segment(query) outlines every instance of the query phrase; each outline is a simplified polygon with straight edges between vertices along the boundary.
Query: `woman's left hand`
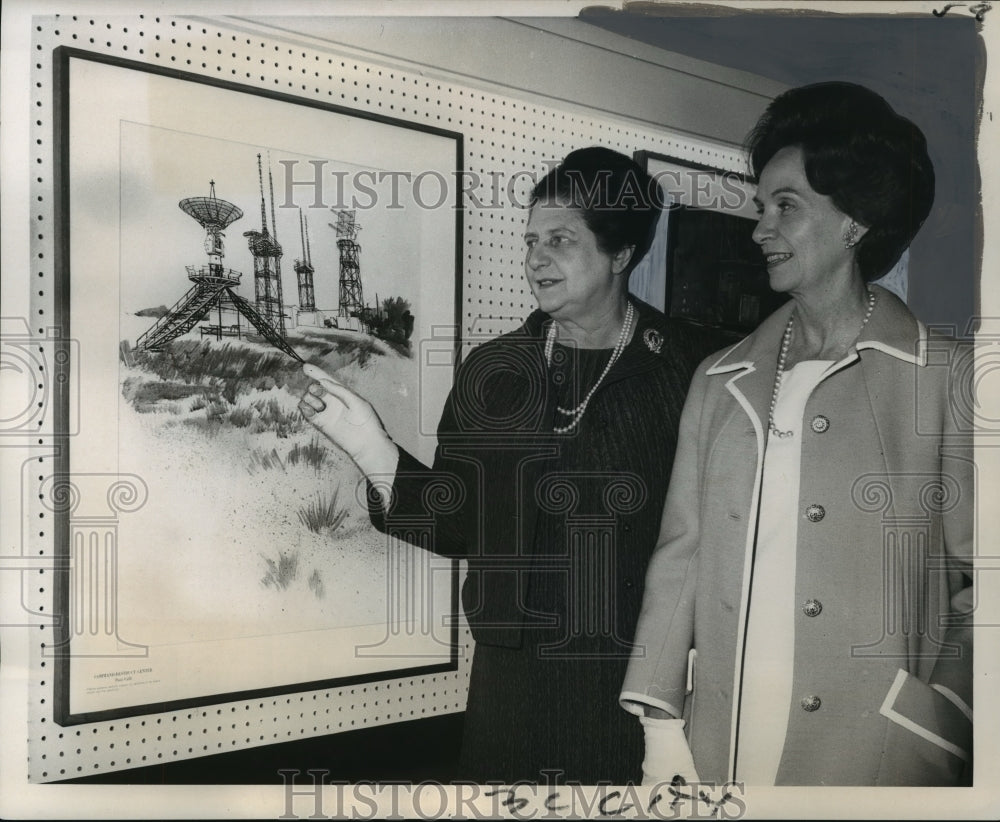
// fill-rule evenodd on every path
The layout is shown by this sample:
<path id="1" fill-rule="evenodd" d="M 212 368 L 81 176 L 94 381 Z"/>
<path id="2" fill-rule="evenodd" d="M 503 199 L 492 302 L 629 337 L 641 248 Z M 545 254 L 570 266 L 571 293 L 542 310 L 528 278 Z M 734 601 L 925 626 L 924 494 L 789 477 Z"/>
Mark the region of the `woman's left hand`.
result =
<path id="1" fill-rule="evenodd" d="M 642 766 L 643 774 L 642 785 L 654 785 L 671 784 L 679 777 L 684 780 L 683 784 L 691 784 L 700 782 L 693 760 L 692 754 L 684 733 L 685 721 L 680 719 L 660 719 L 644 716 L 640 718 L 644 730 L 645 754 Z"/>

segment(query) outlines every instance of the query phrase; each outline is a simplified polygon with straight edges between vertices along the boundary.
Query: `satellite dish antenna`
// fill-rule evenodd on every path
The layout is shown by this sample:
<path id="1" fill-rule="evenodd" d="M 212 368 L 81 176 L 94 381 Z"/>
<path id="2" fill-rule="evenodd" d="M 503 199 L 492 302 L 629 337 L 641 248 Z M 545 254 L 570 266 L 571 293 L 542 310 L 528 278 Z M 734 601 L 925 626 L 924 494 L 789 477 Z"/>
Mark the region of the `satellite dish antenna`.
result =
<path id="1" fill-rule="evenodd" d="M 184 212 L 196 220 L 206 232 L 205 249 L 209 257 L 208 276 L 223 276 L 222 260 L 224 256 L 224 231 L 230 224 L 243 216 L 243 211 L 234 204 L 216 197 L 214 180 L 210 180 L 210 193 L 208 197 L 192 197 L 180 201 L 179 206 Z"/>

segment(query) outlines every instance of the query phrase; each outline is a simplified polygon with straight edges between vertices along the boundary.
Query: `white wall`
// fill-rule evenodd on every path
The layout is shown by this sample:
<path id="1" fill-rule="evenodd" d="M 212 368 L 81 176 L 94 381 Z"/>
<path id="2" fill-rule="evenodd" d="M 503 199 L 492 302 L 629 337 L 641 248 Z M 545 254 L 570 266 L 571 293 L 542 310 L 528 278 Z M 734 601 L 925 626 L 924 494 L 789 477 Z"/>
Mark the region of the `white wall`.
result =
<path id="1" fill-rule="evenodd" d="M 265 31 L 272 37 L 371 56 L 387 64 L 414 68 L 429 76 L 446 77 L 483 88 L 584 108 L 714 141 L 738 146 L 769 100 L 787 86 L 769 79 L 649 46 L 571 18 L 422 17 L 400 18 L 275 17 L 259 18 L 221 18 L 219 22 L 246 30 Z"/>

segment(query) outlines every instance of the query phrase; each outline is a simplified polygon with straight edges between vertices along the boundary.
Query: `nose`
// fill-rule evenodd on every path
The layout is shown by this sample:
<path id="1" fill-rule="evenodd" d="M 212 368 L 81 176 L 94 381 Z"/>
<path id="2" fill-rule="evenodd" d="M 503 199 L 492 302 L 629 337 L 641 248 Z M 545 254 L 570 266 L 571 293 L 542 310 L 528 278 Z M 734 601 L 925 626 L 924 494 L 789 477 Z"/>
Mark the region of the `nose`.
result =
<path id="1" fill-rule="evenodd" d="M 759 245 L 763 245 L 766 241 L 774 236 L 774 229 L 772 221 L 766 214 L 762 214 L 759 218 L 757 224 L 752 233 L 752 240 Z"/>
<path id="2" fill-rule="evenodd" d="M 525 264 L 527 268 L 533 271 L 537 270 L 548 263 L 548 256 L 545 252 L 542 243 L 536 243 L 528 248 L 526 252 Z"/>

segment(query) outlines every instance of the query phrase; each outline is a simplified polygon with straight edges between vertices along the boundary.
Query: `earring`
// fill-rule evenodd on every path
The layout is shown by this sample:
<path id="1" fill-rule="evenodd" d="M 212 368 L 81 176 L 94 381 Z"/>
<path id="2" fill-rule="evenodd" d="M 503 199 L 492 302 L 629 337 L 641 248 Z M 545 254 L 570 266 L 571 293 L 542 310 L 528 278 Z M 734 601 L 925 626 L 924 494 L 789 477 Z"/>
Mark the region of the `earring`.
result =
<path id="1" fill-rule="evenodd" d="M 859 228 L 856 222 L 852 220 L 844 236 L 845 249 L 851 249 L 858 243 L 858 234 Z"/>

